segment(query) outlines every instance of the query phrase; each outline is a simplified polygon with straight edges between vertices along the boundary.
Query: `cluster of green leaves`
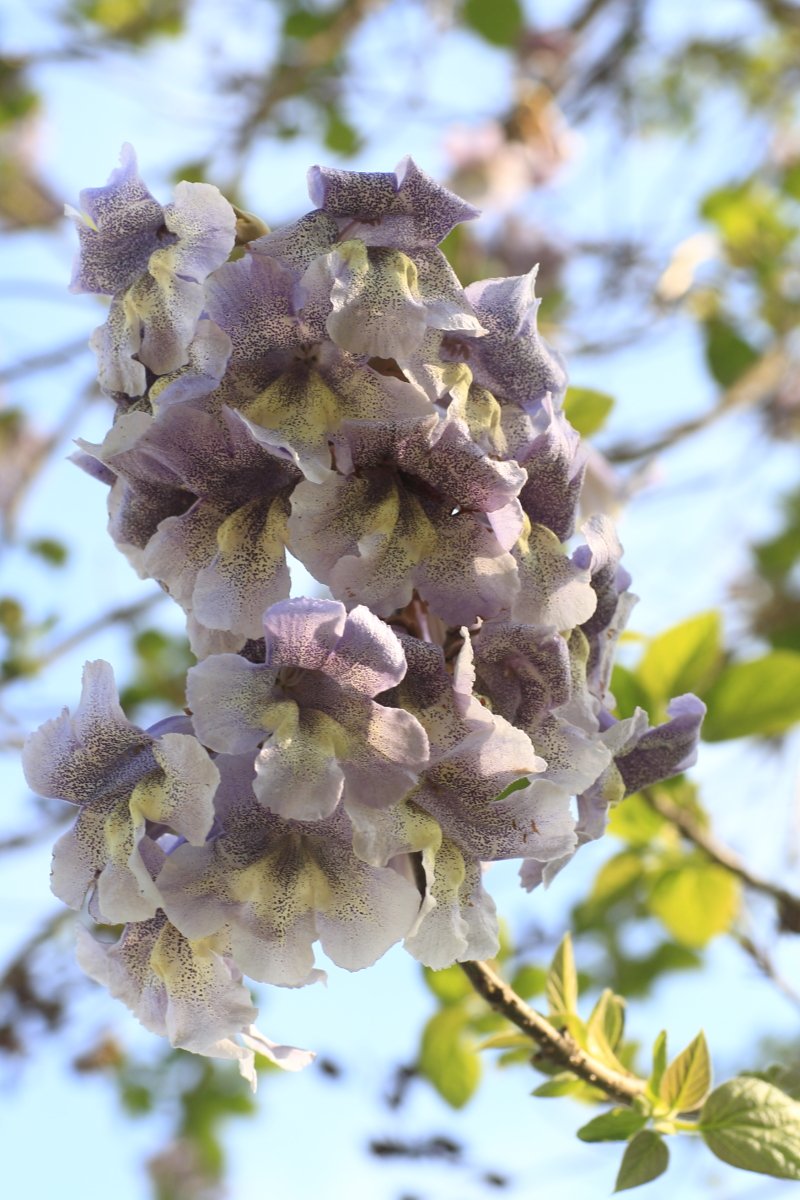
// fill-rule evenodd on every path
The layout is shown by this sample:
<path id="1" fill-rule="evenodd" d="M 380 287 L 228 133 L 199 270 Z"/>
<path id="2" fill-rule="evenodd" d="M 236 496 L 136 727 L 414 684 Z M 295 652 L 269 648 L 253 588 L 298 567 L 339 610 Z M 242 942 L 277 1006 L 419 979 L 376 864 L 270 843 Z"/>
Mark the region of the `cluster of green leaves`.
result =
<path id="1" fill-rule="evenodd" d="M 170 634 L 155 628 L 147 628 L 135 634 L 131 641 L 135 657 L 132 676 L 120 693 L 121 704 L 132 719 L 143 708 L 156 704 L 164 706 L 166 711 L 181 711 L 185 703 L 185 683 L 187 670 L 195 661 L 185 636 Z"/>
<path id="2" fill-rule="evenodd" d="M 697 615 L 646 641 L 640 660 L 634 669 L 617 665 L 611 682 L 619 716 L 629 716 L 636 706 L 644 707 L 654 716 L 665 714 L 669 697 L 692 691 L 705 701 L 709 711 L 702 729 L 706 741 L 721 741 L 750 736 L 770 737 L 784 733 L 800 719 L 800 653 L 785 649 L 776 649 L 743 661 L 735 660 L 724 648 L 720 613 L 712 610 Z"/>
<path id="3" fill-rule="evenodd" d="M 657 1178 L 668 1168 L 669 1152 L 665 1138 L 674 1135 L 699 1135 L 717 1158 L 738 1168 L 790 1180 L 800 1180 L 800 1105 L 796 1098 L 796 1078 L 782 1091 L 776 1081 L 787 1083 L 786 1073 L 777 1068 L 764 1077 L 741 1076 L 712 1089 L 712 1068 L 705 1036 L 702 1032 L 669 1063 L 665 1030 L 655 1040 L 649 1077 L 640 1080 L 631 1069 L 637 1046 L 625 1040 L 625 1001 L 610 989 L 603 989 L 585 1021 L 578 1012 L 580 986 L 570 935 L 565 935 L 547 971 L 533 965 L 518 965 L 511 975 L 511 987 L 521 996 L 544 994 L 550 1026 L 564 1034 L 595 1063 L 635 1085 L 630 1105 L 613 1107 L 582 1125 L 576 1135 L 584 1142 L 626 1142 L 614 1191 L 628 1190 Z M 447 1103 L 458 1109 L 470 1099 L 481 1077 L 479 1051 L 501 1050 L 500 1064 L 528 1063 L 550 1077 L 532 1092 L 536 1097 L 570 1097 L 593 1105 L 608 1100 L 602 1088 L 586 1082 L 539 1049 L 502 1015 L 482 1011 L 464 974 L 456 966 L 437 972 L 425 969 L 425 980 L 441 1006 L 424 1027 L 418 1067 Z M 508 963 L 508 946 L 500 956 Z"/>

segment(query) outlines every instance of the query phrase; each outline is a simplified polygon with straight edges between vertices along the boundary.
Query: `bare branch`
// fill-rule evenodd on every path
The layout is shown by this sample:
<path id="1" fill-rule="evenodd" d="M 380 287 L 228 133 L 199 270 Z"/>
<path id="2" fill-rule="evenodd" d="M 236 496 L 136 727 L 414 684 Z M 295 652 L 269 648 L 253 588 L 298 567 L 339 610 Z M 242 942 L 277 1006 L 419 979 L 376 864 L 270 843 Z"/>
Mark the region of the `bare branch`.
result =
<path id="1" fill-rule="evenodd" d="M 666 797 L 649 789 L 642 789 L 641 794 L 650 807 L 679 830 L 683 836 L 706 854 L 710 859 L 736 876 L 750 889 L 769 896 L 777 902 L 780 918 L 780 926 L 783 931 L 800 933 L 800 897 L 775 884 L 752 871 L 736 852 L 717 840 L 715 836 L 703 827 L 689 811 L 677 805 Z"/>
<path id="2" fill-rule="evenodd" d="M 486 962 L 463 962 L 459 964 L 477 992 L 496 1010 L 500 1012 L 519 1029 L 546 1052 L 548 1058 L 590 1085 L 602 1091 L 611 1099 L 619 1103 L 630 1105 L 646 1088 L 645 1081 L 635 1076 L 614 1071 L 584 1051 L 567 1032 L 558 1029 L 534 1009 L 530 1008 L 496 973 Z"/>

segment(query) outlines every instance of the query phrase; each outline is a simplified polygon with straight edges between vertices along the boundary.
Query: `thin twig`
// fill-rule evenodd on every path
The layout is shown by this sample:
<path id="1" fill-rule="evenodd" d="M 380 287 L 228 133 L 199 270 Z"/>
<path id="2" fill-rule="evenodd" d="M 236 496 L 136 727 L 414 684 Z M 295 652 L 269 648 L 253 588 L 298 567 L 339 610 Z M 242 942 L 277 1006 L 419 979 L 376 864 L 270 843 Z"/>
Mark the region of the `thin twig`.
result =
<path id="1" fill-rule="evenodd" d="M 19 360 L 0 369 L 0 383 L 6 384 L 20 378 L 26 378 L 35 372 L 46 370 L 70 360 L 87 349 L 88 342 L 85 335 L 79 339 L 75 339 L 51 350 L 38 352 L 31 356 Z"/>
<path id="2" fill-rule="evenodd" d="M 800 933 L 800 897 L 777 885 L 753 872 L 739 855 L 706 830 L 689 811 L 677 805 L 666 797 L 646 788 L 640 792 L 644 799 L 659 815 L 679 829 L 683 836 L 701 850 L 712 860 L 736 876 L 749 888 L 769 896 L 776 901 L 779 909 L 781 930 Z"/>
<path id="3" fill-rule="evenodd" d="M 559 1030 L 540 1014 L 529 1006 L 484 962 L 462 962 L 460 966 L 476 990 L 491 1006 L 502 1014 L 546 1052 L 548 1058 L 583 1081 L 602 1091 L 611 1099 L 619 1103 L 630 1105 L 646 1088 L 645 1081 L 635 1076 L 614 1071 L 580 1048 L 567 1032 Z"/>
<path id="4" fill-rule="evenodd" d="M 46 649 L 35 661 L 33 666 L 37 672 L 63 656 L 96 634 L 112 625 L 132 621 L 143 615 L 167 596 L 165 592 L 159 590 L 132 604 L 123 605 L 109 610 L 95 617 Z M 0 680 L 0 689 L 18 680 L 21 676 L 15 676 L 5 680 Z M 25 677 L 34 672 L 27 672 Z"/>
<path id="5" fill-rule="evenodd" d="M 748 955 L 762 974 L 795 1006 L 800 1007 L 800 995 L 787 980 L 781 976 L 764 947 L 757 945 L 747 933 L 733 929 L 731 935 L 744 952 Z"/>
<path id="6" fill-rule="evenodd" d="M 383 4 L 385 0 L 346 0 L 330 24 L 298 45 L 294 59 L 282 61 L 265 77 L 260 96 L 237 130 L 234 142 L 235 150 L 240 156 L 250 147 L 253 137 L 283 101 L 305 93 L 316 72 L 330 66 L 362 21 Z"/>
<path id="7" fill-rule="evenodd" d="M 623 442 L 609 448 L 604 454 L 612 463 L 622 463 L 653 456 L 672 447 L 687 437 L 706 429 L 734 409 L 756 408 L 775 392 L 788 368 L 790 361 L 784 345 L 780 344 L 769 350 L 731 386 L 721 394 L 713 408 L 695 418 L 677 424 L 648 443 Z"/>

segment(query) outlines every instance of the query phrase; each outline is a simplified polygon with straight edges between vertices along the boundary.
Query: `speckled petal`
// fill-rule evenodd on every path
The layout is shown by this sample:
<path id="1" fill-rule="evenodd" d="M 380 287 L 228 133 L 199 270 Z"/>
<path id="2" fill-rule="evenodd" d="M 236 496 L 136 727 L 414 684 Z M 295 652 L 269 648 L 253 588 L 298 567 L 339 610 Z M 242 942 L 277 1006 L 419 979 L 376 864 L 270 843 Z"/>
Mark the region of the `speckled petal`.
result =
<path id="1" fill-rule="evenodd" d="M 568 630 L 587 621 L 595 611 L 598 599 L 591 585 L 591 574 L 588 565 L 584 567 L 576 554 L 570 558 L 555 535 L 544 525 L 532 525 L 529 532 L 524 531 L 515 550 L 515 556 L 519 566 L 520 588 L 512 612 L 512 620 L 525 624 L 554 627 L 559 630 Z"/>
<path id="2" fill-rule="evenodd" d="M 671 701 L 667 709 L 668 721 L 644 733 L 632 749 L 615 758 L 615 764 L 624 782 L 627 795 L 688 769 L 696 761 L 699 733 L 706 710 L 706 705 L 693 694 L 686 694 Z"/>
<path id="3" fill-rule="evenodd" d="M 552 401 L 548 395 L 542 403 L 549 422 L 545 431 L 534 438 L 526 448 L 518 451 L 516 457 L 527 473 L 527 481 L 518 497 L 531 523 L 545 525 L 564 543 L 574 534 L 576 512 L 586 467 L 587 453 L 581 446 L 579 436 L 562 414 L 553 412 Z"/>
<path id="4" fill-rule="evenodd" d="M 265 666 L 249 662 L 234 653 L 211 656 L 190 669 L 187 676 L 187 702 L 192 711 L 194 725 L 200 740 L 213 750 L 235 755 L 255 751 L 267 734 L 261 717 L 273 703 L 273 691 L 276 672 Z"/>
<path id="5" fill-rule="evenodd" d="M 98 382 L 102 390 L 110 395 L 121 395 L 133 398 L 143 396 L 147 389 L 147 377 L 145 367 L 138 359 L 142 341 L 140 321 L 127 293 L 113 298 L 106 322 L 95 330 L 90 338 L 89 344 L 97 359 Z"/>
<path id="6" fill-rule="evenodd" d="M 191 600 L 192 610 L 196 619 L 210 629 L 225 631 L 247 638 L 257 639 L 262 634 L 262 614 L 266 607 L 287 596 L 290 590 L 290 578 L 285 556 L 289 508 L 287 500 L 281 497 L 271 500 L 257 497 L 220 521 L 216 531 L 216 554 L 198 572 Z"/>
<path id="7" fill-rule="evenodd" d="M 87 974 L 107 987 L 115 998 L 122 1000 L 147 1029 L 168 1038 L 172 1045 L 196 1053 L 239 1058 L 231 1039 L 252 1025 L 257 1013 L 238 974 L 209 940 L 189 942 L 161 913 L 151 920 L 127 926 L 118 942 L 113 944 L 95 941 L 85 929 L 78 930 L 78 961 Z"/>
<path id="8" fill-rule="evenodd" d="M 40 795 L 62 799 L 83 806 L 107 791 L 120 791 L 136 782 L 144 761 L 146 770 L 155 766 L 151 756 L 152 738 L 128 721 L 119 705 L 113 671 L 107 662 L 100 660 L 85 664 L 80 702 L 72 716 L 66 707 L 60 716 L 47 722 L 29 736 L 23 749 L 22 762 L 27 784 Z"/>
<path id="9" fill-rule="evenodd" d="M 477 217 L 478 210 L 442 186 L 418 168 L 411 157 L 405 157 L 393 172 L 358 172 L 315 166 L 308 172 L 309 192 L 313 203 L 344 225 L 349 236 L 357 236 L 372 245 L 413 247 L 437 245 L 457 223 Z"/>
<path id="10" fill-rule="evenodd" d="M 534 287 L 538 266 L 526 275 L 475 282 L 464 290 L 482 325 L 488 330 L 487 336 L 464 343 L 453 340 L 452 357 L 459 361 L 467 351 L 467 360 L 476 381 L 500 398 L 513 401 L 525 408 L 534 409 L 549 393 L 556 402 L 563 396 L 566 386 L 566 374 L 560 358 L 538 334 L 536 319 L 540 301 L 535 298 Z M 441 352 L 446 356 L 447 339 Z"/>
<path id="11" fill-rule="evenodd" d="M 138 175 L 136 157 L 132 147 L 126 143 L 120 154 L 121 166 L 113 171 L 105 187 L 84 189 L 80 195 L 80 203 L 87 217 L 68 207 L 68 214 L 75 220 L 80 242 L 80 252 L 75 261 L 70 289 L 74 292 L 89 292 L 112 295 L 122 292 L 146 271 L 151 254 L 158 248 L 166 231 L 162 206 L 152 196 Z"/>
<path id="12" fill-rule="evenodd" d="M 191 938 L 222 931 L 230 941 L 234 958 L 249 975 L 265 981 L 296 986 L 313 979 L 313 943 L 318 936 L 331 959 L 351 971 L 369 965 L 407 932 L 415 920 L 420 902 L 418 891 L 396 872 L 380 864 L 370 865 L 353 856 L 351 823 L 341 810 L 328 819 L 311 824 L 282 820 L 256 805 L 251 788 L 252 765 L 245 759 L 222 761 L 223 780 L 220 813 L 224 834 L 201 849 L 181 845 L 170 857 L 159 878 L 167 912 Z"/>
<path id="13" fill-rule="evenodd" d="M 480 863 L 465 857 L 459 848 L 444 837 L 436 851 L 423 852 L 423 860 L 428 880 L 429 897 L 434 902 L 428 909 L 413 934 L 406 939 L 405 947 L 414 958 L 433 969 L 442 969 L 458 961 L 470 961 L 494 958 L 499 946 L 495 903 L 482 886 L 482 872 Z"/>
<path id="14" fill-rule="evenodd" d="M 156 412 L 175 404 L 200 400 L 214 391 L 223 377 L 232 351 L 231 340 L 226 332 L 211 320 L 204 318 L 197 322 L 195 334 L 188 347 L 188 362 L 177 370 L 162 376 L 155 381 L 149 390 L 148 399 Z"/>

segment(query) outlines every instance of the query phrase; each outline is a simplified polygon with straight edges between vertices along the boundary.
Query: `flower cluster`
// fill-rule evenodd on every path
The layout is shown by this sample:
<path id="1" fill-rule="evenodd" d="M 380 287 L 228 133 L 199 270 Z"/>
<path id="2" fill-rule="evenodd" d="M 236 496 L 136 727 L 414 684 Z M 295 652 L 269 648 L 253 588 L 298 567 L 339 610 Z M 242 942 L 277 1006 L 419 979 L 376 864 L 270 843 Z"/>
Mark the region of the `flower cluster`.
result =
<path id="1" fill-rule="evenodd" d="M 537 333 L 534 275 L 461 285 L 438 246 L 455 225 L 478 214 L 405 159 L 393 174 L 311 169 L 312 212 L 285 229 L 248 240 L 251 229 L 213 186 L 183 182 L 166 208 L 150 196 L 129 147 L 106 186 L 82 193 L 73 288 L 112 297 L 107 320 L 92 338 L 102 385 L 117 405 L 114 423 L 101 445 L 81 444 L 78 463 L 109 486 L 110 534 L 140 575 L 156 579 L 184 610 L 196 665 L 188 673 L 186 714 L 142 731 L 125 720 L 107 663 L 87 664 L 80 704 L 31 735 L 24 754 L 31 787 L 77 806 L 76 824 L 56 845 L 52 887 L 63 902 L 123 931 L 113 944 L 80 932 L 79 961 L 151 1029 L 194 1052 L 235 1057 L 250 1074 L 255 1050 L 297 1068 L 309 1055 L 264 1040 L 242 977 L 295 988 L 319 978 L 314 943 L 335 963 L 352 971 L 370 965 L 397 941 L 431 968 L 493 955 L 498 947 L 495 908 L 483 885 L 484 863 L 519 858 L 525 888 L 551 878 L 584 842 L 602 834 L 610 804 L 692 762 L 704 706 L 691 695 L 674 700 L 666 723 L 651 730 L 645 712 L 618 721 L 608 689 L 615 642 L 634 602 L 613 527 L 604 516 L 588 516 L 576 531 L 586 456 L 560 405 L 566 386 L 563 364 Z M 315 578 L 328 598 L 291 598 L 287 551 Z"/>

